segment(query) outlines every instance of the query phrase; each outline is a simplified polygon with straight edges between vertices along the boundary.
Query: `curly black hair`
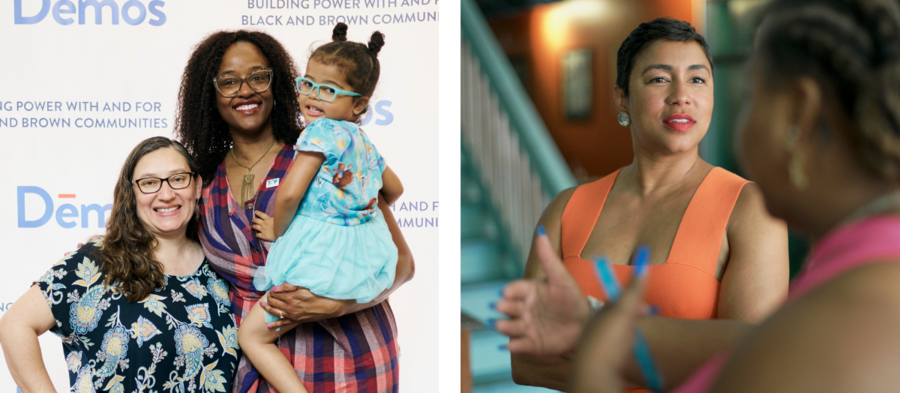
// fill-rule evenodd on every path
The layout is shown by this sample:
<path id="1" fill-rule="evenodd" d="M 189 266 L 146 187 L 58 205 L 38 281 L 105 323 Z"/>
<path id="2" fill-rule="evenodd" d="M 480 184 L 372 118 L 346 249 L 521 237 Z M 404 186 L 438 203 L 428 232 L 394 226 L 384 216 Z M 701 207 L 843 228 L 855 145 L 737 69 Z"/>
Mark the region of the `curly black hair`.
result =
<path id="1" fill-rule="evenodd" d="M 270 35 L 260 32 L 240 30 L 236 31 L 219 31 L 210 35 L 197 45 L 186 66 L 180 88 L 174 134 L 197 161 L 205 186 L 210 184 L 218 166 L 224 159 L 232 144 L 232 139 L 227 125 L 219 113 L 216 102 L 217 94 L 212 82 L 217 73 L 226 50 L 235 42 L 248 42 L 256 46 L 264 55 L 273 71 L 273 82 L 270 88 L 277 104 L 270 115 L 272 128 L 275 139 L 293 145 L 303 128 L 298 122 L 299 105 L 293 82 L 298 75 L 293 60 L 281 44 Z"/>

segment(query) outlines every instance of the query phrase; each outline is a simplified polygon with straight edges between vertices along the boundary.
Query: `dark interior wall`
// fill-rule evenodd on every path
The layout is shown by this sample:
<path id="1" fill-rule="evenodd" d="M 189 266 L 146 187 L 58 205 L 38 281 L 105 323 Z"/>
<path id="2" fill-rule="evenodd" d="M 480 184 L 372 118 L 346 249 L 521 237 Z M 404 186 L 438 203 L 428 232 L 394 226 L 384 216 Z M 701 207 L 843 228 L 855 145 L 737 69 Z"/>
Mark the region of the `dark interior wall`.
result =
<path id="1" fill-rule="evenodd" d="M 514 16 L 490 19 L 489 23 L 504 50 L 521 76 L 536 107 L 570 167 L 580 181 L 600 177 L 630 163 L 633 157 L 630 131 L 617 123 L 613 95 L 616 67 L 616 51 L 628 34 L 641 23 L 659 17 L 671 17 L 693 23 L 692 0 L 570 0 L 536 7 Z M 568 51 L 589 49 L 592 55 L 592 110 L 588 119 L 568 119 L 564 111 L 562 95 L 562 59 Z"/>

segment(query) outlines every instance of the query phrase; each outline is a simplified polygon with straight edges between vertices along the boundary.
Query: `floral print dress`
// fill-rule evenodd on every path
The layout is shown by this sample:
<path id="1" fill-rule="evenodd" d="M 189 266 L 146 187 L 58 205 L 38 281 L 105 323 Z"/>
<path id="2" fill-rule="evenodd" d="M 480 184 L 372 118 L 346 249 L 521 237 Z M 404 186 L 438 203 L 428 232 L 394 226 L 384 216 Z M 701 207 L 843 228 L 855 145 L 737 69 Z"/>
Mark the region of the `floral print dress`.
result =
<path id="1" fill-rule="evenodd" d="M 105 391 L 126 393 L 139 392 L 225 392 L 230 390 L 239 354 L 236 326 L 226 283 L 213 271 L 205 259 L 195 274 L 182 276 L 165 276 L 166 284 L 141 301 L 130 303 L 125 295 L 106 285 L 100 270 L 101 261 L 95 259 L 101 240 L 68 254 L 53 266 L 38 282 L 56 320 L 56 326 L 50 330 L 62 338 L 72 393 Z"/>

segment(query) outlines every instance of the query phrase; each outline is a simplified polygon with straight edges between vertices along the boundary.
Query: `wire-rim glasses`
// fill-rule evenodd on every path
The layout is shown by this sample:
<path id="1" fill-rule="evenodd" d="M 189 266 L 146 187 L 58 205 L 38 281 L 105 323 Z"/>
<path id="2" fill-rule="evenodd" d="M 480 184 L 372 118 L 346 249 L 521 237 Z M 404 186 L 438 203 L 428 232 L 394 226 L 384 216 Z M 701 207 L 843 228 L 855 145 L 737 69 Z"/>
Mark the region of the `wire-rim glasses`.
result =
<path id="1" fill-rule="evenodd" d="M 180 172 L 172 175 L 166 178 L 148 177 L 143 178 L 132 181 L 132 183 L 137 185 L 140 191 L 144 194 L 151 194 L 160 191 L 163 183 L 164 182 L 168 183 L 170 188 L 174 190 L 179 190 L 189 187 L 195 174 L 191 172 Z"/>
<path id="2" fill-rule="evenodd" d="M 350 96 L 362 96 L 359 94 L 354 92 L 343 90 L 327 84 L 318 84 L 310 80 L 303 77 L 296 77 L 296 89 L 301 94 L 310 95 L 314 89 L 318 98 L 324 101 L 329 102 L 334 101 L 339 94 Z"/>
<path id="3" fill-rule="evenodd" d="M 233 74 L 226 74 L 215 77 L 212 81 L 218 93 L 227 98 L 231 98 L 237 96 L 241 89 L 245 81 L 253 91 L 257 93 L 261 93 L 265 91 L 270 87 L 274 71 L 270 68 L 256 70 L 252 72 L 245 78 L 240 78 Z"/>

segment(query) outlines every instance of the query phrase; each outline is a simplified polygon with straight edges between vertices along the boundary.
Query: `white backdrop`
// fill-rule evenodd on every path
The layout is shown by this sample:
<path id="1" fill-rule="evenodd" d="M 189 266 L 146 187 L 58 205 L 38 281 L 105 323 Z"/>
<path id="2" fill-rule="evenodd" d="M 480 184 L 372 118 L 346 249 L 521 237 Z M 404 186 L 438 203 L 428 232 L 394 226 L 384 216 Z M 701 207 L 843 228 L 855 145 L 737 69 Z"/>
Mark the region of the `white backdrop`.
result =
<path id="1" fill-rule="evenodd" d="M 0 6 L 0 80 L 0 156 L 3 168 L 0 181 L 0 243 L 7 256 L 0 265 L 0 315 L 61 256 L 92 235 L 104 232 L 98 212 L 112 202 L 112 188 L 124 159 L 137 142 L 154 135 L 172 136 L 179 79 L 194 45 L 216 30 L 256 29 L 270 33 L 289 50 L 302 74 L 312 47 L 329 42 L 334 23 L 349 23 L 348 39 L 365 42 L 375 29 L 385 34 L 386 43 L 380 55 L 382 75 L 372 100 L 374 112 L 363 127 L 404 183 L 406 192 L 393 209 L 416 259 L 416 277 L 390 298 L 397 318 L 401 350 L 400 375 L 403 392 L 436 391 L 438 339 L 437 328 L 438 158 L 438 0 L 4 0 Z M 68 379 L 59 338 L 49 333 L 40 338 L 44 358 L 57 391 L 68 391 Z M 14 392 L 16 388 L 4 361 L 0 358 L 0 392 Z"/>

